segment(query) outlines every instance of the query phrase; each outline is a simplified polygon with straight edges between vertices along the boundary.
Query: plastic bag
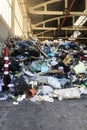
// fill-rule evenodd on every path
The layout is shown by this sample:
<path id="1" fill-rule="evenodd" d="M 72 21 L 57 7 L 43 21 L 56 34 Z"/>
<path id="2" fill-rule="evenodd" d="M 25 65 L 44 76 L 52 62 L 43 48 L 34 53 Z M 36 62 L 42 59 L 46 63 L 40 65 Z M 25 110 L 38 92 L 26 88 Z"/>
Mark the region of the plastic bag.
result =
<path id="1" fill-rule="evenodd" d="M 73 68 L 76 74 L 83 73 L 85 73 L 86 69 L 86 67 L 80 60 L 79 63 L 74 67 Z"/>

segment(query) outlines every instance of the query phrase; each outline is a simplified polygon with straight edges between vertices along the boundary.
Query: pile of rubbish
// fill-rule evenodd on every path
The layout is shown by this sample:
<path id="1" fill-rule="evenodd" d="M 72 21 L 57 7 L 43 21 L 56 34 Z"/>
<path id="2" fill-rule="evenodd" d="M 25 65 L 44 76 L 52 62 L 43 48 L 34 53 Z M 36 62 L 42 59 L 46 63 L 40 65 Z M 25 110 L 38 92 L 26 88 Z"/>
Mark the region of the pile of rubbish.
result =
<path id="1" fill-rule="evenodd" d="M 40 42 L 38 39 L 35 39 L 31 38 L 27 40 L 23 40 L 20 38 L 9 38 L 5 43 L 5 44 L 2 51 L 2 55 L 0 58 L 0 100 L 6 100 L 11 99 L 13 100 L 13 104 L 18 104 L 20 101 L 25 100 L 29 100 L 33 102 L 38 102 L 45 101 L 52 102 L 57 98 L 59 99 L 57 100 L 80 98 L 84 95 L 87 95 L 87 56 L 86 45 L 81 45 L 78 43 L 73 43 L 75 42 L 61 40 L 49 41 Z M 6 59 L 4 55 L 4 51 L 7 47 L 8 49 L 8 58 L 9 56 L 8 65 L 8 74 L 6 76 L 5 73 L 5 69 L 3 68 L 7 67 L 5 64 L 4 66 L 4 60 Z"/>

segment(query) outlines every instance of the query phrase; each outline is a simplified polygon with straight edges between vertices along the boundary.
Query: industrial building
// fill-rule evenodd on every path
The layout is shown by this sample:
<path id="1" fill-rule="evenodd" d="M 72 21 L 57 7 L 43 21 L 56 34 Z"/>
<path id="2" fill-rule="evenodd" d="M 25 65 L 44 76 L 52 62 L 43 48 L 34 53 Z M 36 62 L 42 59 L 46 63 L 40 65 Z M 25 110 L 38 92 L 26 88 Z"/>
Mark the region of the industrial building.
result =
<path id="1" fill-rule="evenodd" d="M 86 116 L 87 108 L 87 0 L 0 0 L 0 130 L 64 130 L 87 130 L 87 114 Z"/>
<path id="2" fill-rule="evenodd" d="M 1 40 L 5 40 L 10 36 L 14 36 L 14 35 L 22 37 L 27 37 L 25 38 L 32 37 L 36 37 L 40 39 L 53 39 L 58 37 L 67 38 L 65 39 L 70 38 L 74 31 L 80 31 L 81 33 L 80 39 L 81 38 L 85 39 L 87 35 L 86 31 L 87 21 L 87 1 L 85 0 L 81 1 L 83 0 L 48 0 L 50 1 L 44 0 L 13 0 L 15 1 L 9 0 L 4 0 L 0 2 L 1 7 L 0 10 L 0 27 L 1 29 L 0 34 L 0 38 Z"/>

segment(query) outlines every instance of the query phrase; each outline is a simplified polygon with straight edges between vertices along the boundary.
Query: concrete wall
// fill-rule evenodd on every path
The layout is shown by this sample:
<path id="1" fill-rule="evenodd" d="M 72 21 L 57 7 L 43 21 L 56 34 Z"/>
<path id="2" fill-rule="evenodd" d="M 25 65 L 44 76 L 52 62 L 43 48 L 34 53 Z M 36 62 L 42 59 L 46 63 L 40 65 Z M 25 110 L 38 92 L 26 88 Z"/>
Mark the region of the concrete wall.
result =
<path id="1" fill-rule="evenodd" d="M 8 37 L 12 35 L 11 29 L 10 29 L 0 14 L 0 55 L 1 57 L 1 52 L 3 47 L 5 47 L 3 45 L 6 39 L 7 41 Z"/>
<path id="2" fill-rule="evenodd" d="M 12 35 L 11 29 L 10 29 L 0 14 L 0 39 L 1 41 L 5 41 L 10 35 Z"/>

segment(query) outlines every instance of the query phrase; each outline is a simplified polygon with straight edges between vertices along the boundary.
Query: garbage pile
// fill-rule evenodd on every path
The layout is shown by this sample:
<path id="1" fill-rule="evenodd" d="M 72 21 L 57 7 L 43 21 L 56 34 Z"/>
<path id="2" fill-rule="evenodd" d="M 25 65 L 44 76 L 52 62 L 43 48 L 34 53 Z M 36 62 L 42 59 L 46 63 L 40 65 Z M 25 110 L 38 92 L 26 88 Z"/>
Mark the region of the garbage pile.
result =
<path id="1" fill-rule="evenodd" d="M 26 40 L 22 40 L 21 38 L 9 38 L 6 42 L 4 47 L 2 51 L 2 55 L 0 58 L 0 100 L 6 100 L 11 99 L 13 100 L 13 104 L 18 104 L 20 101 L 25 100 L 30 100 L 34 102 L 38 102 L 43 101 L 53 102 L 57 97 L 59 99 L 57 100 L 69 99 L 80 98 L 84 95 L 87 95 L 87 53 L 85 44 L 84 46 L 83 46 L 77 43 L 73 43 L 72 41 L 57 40 L 53 41 L 47 41 L 41 42 L 37 39 L 35 39 L 31 38 Z M 6 47 L 8 50 L 8 59 L 5 55 Z"/>

